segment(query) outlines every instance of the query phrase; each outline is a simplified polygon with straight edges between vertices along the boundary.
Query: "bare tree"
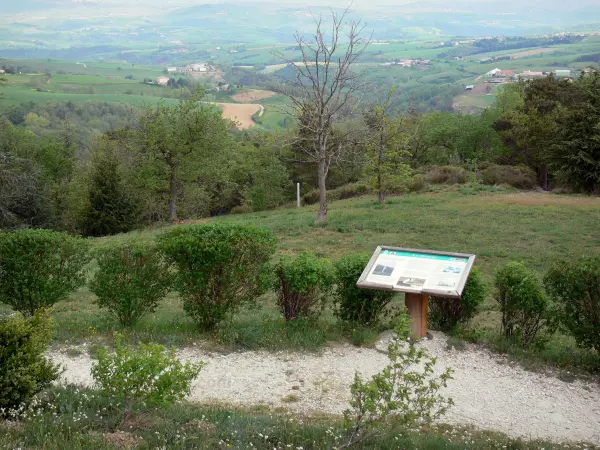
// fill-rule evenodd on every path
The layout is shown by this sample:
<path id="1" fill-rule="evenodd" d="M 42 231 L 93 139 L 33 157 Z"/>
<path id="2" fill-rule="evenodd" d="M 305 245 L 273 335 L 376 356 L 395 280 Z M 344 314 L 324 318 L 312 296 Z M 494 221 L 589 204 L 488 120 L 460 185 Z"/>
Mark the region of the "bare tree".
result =
<path id="1" fill-rule="evenodd" d="M 365 25 L 360 21 L 349 21 L 350 8 L 346 8 L 341 14 L 331 10 L 331 35 L 326 34 L 322 15 L 314 16 L 316 28 L 315 34 L 309 39 L 297 31 L 294 37 L 301 54 L 301 62 L 296 62 L 279 51 L 275 51 L 274 55 L 282 59 L 295 69 L 296 79 L 292 82 L 274 88 L 289 98 L 295 114 L 298 118 L 299 136 L 301 147 L 308 161 L 317 164 L 320 205 L 316 222 L 326 221 L 328 213 L 326 183 L 330 166 L 344 151 L 343 139 L 332 142 L 332 136 L 335 126 L 343 116 L 351 113 L 358 104 L 358 94 L 365 85 L 359 75 L 351 70 L 351 66 L 364 51 L 370 42 L 371 36 L 365 38 L 361 37 Z"/>

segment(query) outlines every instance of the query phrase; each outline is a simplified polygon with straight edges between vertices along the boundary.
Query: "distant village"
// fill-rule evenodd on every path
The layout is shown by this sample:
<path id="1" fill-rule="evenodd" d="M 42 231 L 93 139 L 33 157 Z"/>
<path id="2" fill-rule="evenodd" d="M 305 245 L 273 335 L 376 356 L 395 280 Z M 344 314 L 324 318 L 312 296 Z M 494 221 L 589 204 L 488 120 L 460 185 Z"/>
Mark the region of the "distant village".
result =
<path id="1" fill-rule="evenodd" d="M 203 78 L 204 74 L 208 79 L 212 76 L 221 74 L 220 70 L 215 66 L 207 63 L 197 63 L 184 66 L 172 66 L 165 68 L 165 72 L 167 75 L 156 77 L 156 84 L 163 86 L 168 86 L 173 75 L 182 74 L 189 75 L 196 79 Z M 229 90 L 229 84 L 219 83 L 214 88 L 215 91 L 225 91 Z"/>

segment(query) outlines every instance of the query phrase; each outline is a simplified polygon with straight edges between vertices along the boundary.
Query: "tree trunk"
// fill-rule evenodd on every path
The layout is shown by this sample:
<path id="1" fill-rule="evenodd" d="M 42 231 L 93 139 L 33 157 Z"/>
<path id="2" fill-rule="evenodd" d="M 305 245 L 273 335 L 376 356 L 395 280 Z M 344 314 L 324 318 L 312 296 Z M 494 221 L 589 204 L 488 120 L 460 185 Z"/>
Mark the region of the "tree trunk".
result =
<path id="1" fill-rule="evenodd" d="M 177 192 L 176 179 L 175 168 L 171 166 L 170 173 L 170 177 L 169 184 L 170 182 L 169 190 L 170 194 L 169 205 L 169 211 L 170 219 L 172 222 L 177 220 L 176 209 Z"/>
<path id="2" fill-rule="evenodd" d="M 546 164 L 543 164 L 540 169 L 540 180 L 542 188 L 547 191 L 549 188 L 548 172 L 548 168 Z"/>
<path id="3" fill-rule="evenodd" d="M 382 175 L 384 154 L 383 143 L 383 132 L 380 135 L 380 142 L 378 154 L 377 177 L 377 184 L 378 202 L 382 205 L 385 201 L 385 197 L 383 187 L 383 182 Z"/>
<path id="4" fill-rule="evenodd" d="M 319 199 L 319 205 L 320 205 L 316 220 L 316 222 L 322 222 L 327 220 L 328 209 L 327 202 L 326 180 L 327 174 L 326 159 L 322 157 L 319 161 L 318 170 Z"/>

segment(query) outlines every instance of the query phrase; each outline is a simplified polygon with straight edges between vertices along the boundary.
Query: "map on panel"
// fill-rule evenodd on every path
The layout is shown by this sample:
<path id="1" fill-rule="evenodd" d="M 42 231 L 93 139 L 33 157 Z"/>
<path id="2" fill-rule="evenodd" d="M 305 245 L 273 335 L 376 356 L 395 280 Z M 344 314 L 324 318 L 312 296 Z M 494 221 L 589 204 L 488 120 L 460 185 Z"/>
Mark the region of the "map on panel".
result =
<path id="1" fill-rule="evenodd" d="M 474 260 L 474 255 L 424 251 L 408 249 L 399 249 L 387 247 L 378 247 L 358 282 L 357 287 L 394 290 L 412 293 L 428 293 L 434 295 L 454 297 L 460 296 Z"/>

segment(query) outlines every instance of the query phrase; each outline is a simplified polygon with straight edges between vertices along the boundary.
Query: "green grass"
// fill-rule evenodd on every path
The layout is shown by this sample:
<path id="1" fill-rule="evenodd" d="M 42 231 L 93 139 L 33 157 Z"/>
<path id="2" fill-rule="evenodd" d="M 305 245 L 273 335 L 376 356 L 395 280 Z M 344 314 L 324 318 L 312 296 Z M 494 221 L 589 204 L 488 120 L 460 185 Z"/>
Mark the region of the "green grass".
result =
<path id="1" fill-rule="evenodd" d="M 220 217 L 213 220 L 247 223 L 271 229 L 280 240 L 278 255 L 294 254 L 308 249 L 332 260 L 356 251 L 372 252 L 379 244 L 477 254 L 476 262 L 489 284 L 499 267 L 509 261 L 523 261 L 542 276 L 555 259 L 573 258 L 600 250 L 600 198 L 516 192 L 493 188 L 479 189 L 467 186 L 456 188 L 438 186 L 437 191 L 392 198 L 382 207 L 371 196 L 331 202 L 328 222 L 315 226 L 316 205 L 299 209 L 288 207 L 273 211 Z M 368 346 L 373 344 L 382 330 L 390 326 L 389 322 L 376 329 L 347 328 L 337 321 L 329 306 L 318 320 L 285 324 L 270 293 L 259 299 L 254 307 L 242 309 L 214 333 L 202 335 L 183 311 L 180 299 L 174 293 L 168 296 L 155 313 L 145 318 L 126 334 L 131 341 L 143 340 L 181 346 L 193 343 L 216 347 L 226 351 L 250 349 L 318 351 L 328 343 L 342 341 Z M 541 367 L 550 366 L 589 372 L 600 370 L 598 355 L 578 348 L 572 339 L 561 334 L 554 335 L 545 348 L 525 351 L 499 338 L 500 315 L 496 302 L 490 296 L 461 338 L 486 343 L 496 350 L 507 353 L 522 363 Z M 94 296 L 84 288 L 68 300 L 55 305 L 53 315 L 56 322 L 56 343 L 75 344 L 86 341 L 96 344 L 110 343 L 113 333 L 120 330 L 117 321 L 93 304 Z M 154 240 L 165 228 L 155 228 L 93 240 L 96 246 L 135 238 Z M 390 306 L 396 308 L 402 305 L 403 298 L 400 294 Z"/>
<path id="2" fill-rule="evenodd" d="M 299 448 L 317 450 L 332 449 L 344 442 L 345 433 L 342 421 L 336 416 L 299 416 L 284 409 L 273 411 L 259 406 L 248 410 L 224 405 L 205 405 L 184 403 L 168 408 L 140 410 L 124 422 L 117 406 L 94 390 L 71 387 L 53 388 L 42 397 L 42 401 L 37 410 L 26 418 L 15 422 L 0 422 L 0 447 L 53 450 L 74 449 L 112 449 L 123 448 L 154 449 L 158 448 L 179 449 L 206 449 L 227 448 L 244 450 L 251 448 L 270 450 L 274 449 Z M 364 442 L 352 448 L 363 449 L 486 449 L 596 449 L 593 445 L 580 443 L 560 444 L 536 440 L 512 439 L 503 434 L 441 424 L 416 430 L 394 429 L 388 434 Z M 290 397 L 290 407 L 294 403 Z"/>

